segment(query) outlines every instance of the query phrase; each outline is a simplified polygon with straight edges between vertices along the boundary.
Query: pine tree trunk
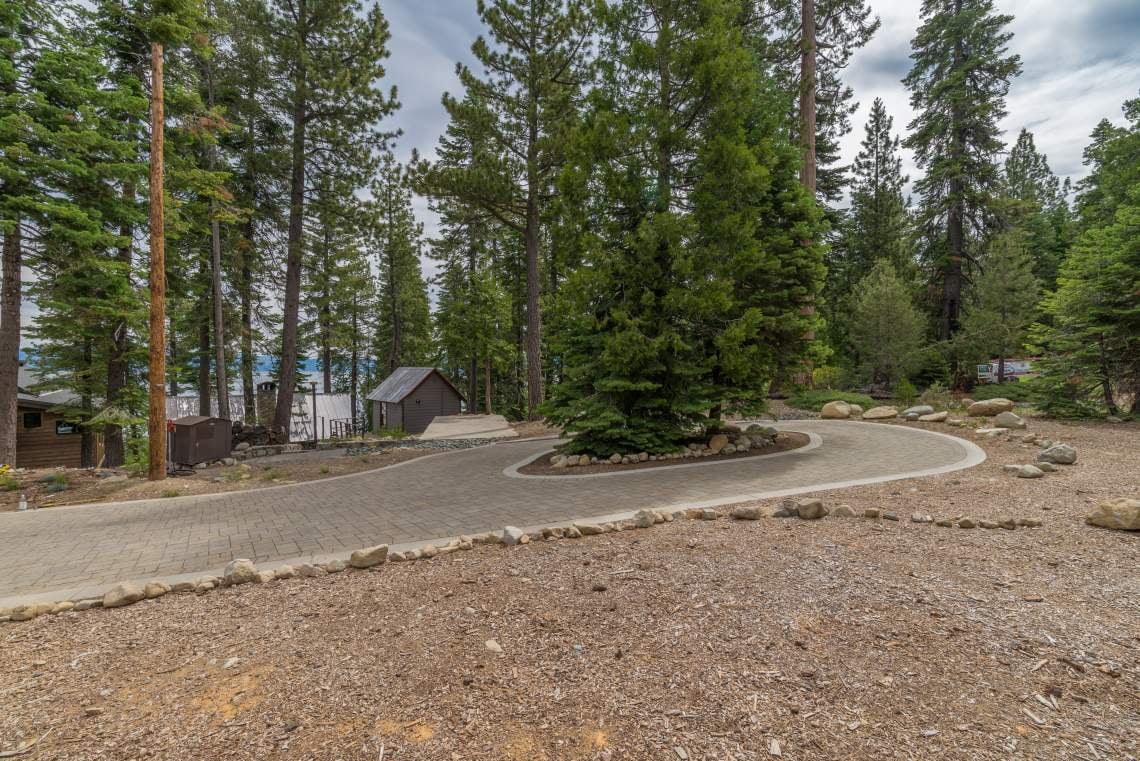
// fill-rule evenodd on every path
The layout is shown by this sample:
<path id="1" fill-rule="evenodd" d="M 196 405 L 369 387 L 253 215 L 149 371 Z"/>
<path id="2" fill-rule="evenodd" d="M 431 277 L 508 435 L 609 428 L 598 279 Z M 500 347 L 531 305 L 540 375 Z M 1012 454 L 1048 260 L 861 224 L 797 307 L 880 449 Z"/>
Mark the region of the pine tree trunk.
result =
<path id="1" fill-rule="evenodd" d="M 281 364 L 277 400 L 273 422 L 274 426 L 282 429 L 287 441 L 289 436 L 297 374 L 298 351 L 297 346 L 303 242 L 303 223 L 306 164 L 305 151 L 306 145 L 307 69 L 303 59 L 296 61 L 292 118 L 292 133 L 290 204 L 287 243 L 287 259 L 283 316 Z M 298 36 L 303 47 L 307 42 L 307 0 L 298 0 L 297 9 Z"/>
<path id="2" fill-rule="evenodd" d="M 222 287 L 222 270 L 220 221 L 216 218 L 217 202 L 212 200 L 210 205 L 211 215 L 211 282 L 213 306 L 213 338 L 215 349 L 215 374 L 217 383 L 218 417 L 227 420 L 231 418 L 229 403 L 229 389 L 226 364 L 225 347 L 224 305 Z M 213 110 L 215 103 L 213 68 L 212 64 L 207 58 L 206 69 L 207 98 L 209 107 Z M 215 145 L 209 147 L 209 163 L 212 170 L 217 168 L 217 149 Z M 210 15 L 213 15 L 212 2 L 209 6 Z"/>
<path id="3" fill-rule="evenodd" d="M 210 367 L 211 355 L 211 333 L 209 313 L 205 307 L 209 300 L 203 293 L 199 324 L 198 371 L 199 415 L 206 416 L 212 416 L 211 381 Z"/>
<path id="4" fill-rule="evenodd" d="M 802 185 L 815 197 L 817 184 L 817 158 L 816 151 L 817 123 L 816 108 L 817 72 L 817 54 L 815 8 L 815 0 L 801 0 L 802 24 L 800 88 L 800 142 L 803 153 L 803 163 L 800 177 Z"/>
<path id="5" fill-rule="evenodd" d="M 1098 339 L 1098 344 L 1102 393 L 1106 407 L 1111 415 L 1119 415 L 1119 409 L 1115 401 L 1111 383 L 1111 378 L 1105 344 L 1104 337 L 1102 334 Z"/>
<path id="6" fill-rule="evenodd" d="M 18 419 L 18 392 L 19 356 L 21 325 L 21 283 L 22 249 L 20 222 L 12 219 L 13 228 L 4 235 L 2 257 L 2 283 L 0 287 L 0 465 L 16 465 L 16 435 Z"/>
<path id="7" fill-rule="evenodd" d="M 485 360 L 485 373 L 484 382 L 485 404 L 485 413 L 489 415 L 493 414 L 492 399 L 492 366 L 491 357 L 488 355 Z"/>
<path id="8" fill-rule="evenodd" d="M 166 473 L 165 349 L 166 301 L 164 230 L 164 131 L 163 46 L 159 43 L 151 43 L 151 75 L 152 83 L 151 106 L 150 198 L 150 293 L 148 399 L 148 442 L 149 464 L 148 477 L 152 480 L 164 480 Z"/>
<path id="9" fill-rule="evenodd" d="M 89 418 L 93 411 L 93 402 L 91 393 L 93 354 L 93 343 L 91 337 L 86 337 L 83 342 L 82 361 L 78 375 L 84 381 L 80 395 L 80 407 L 84 421 Z M 80 465 L 84 468 L 96 467 L 98 463 L 95 462 L 95 444 L 93 431 L 88 426 L 81 426 L 80 430 L 81 450 Z"/>
<path id="10" fill-rule="evenodd" d="M 476 354 L 471 355 L 468 373 L 468 412 L 474 414 L 478 412 L 478 377 L 479 371 L 478 362 L 478 358 Z"/>
<path id="11" fill-rule="evenodd" d="M 356 295 L 354 293 L 352 305 L 352 317 L 351 322 L 352 334 L 350 364 L 350 412 L 354 426 L 358 416 L 359 354 L 359 336 L 358 313 L 358 304 Z"/>
<path id="12" fill-rule="evenodd" d="M 253 242 L 253 222 L 248 221 L 244 235 L 246 246 L 241 255 L 240 282 L 241 360 L 241 370 L 244 408 L 244 422 L 248 424 L 256 424 L 258 420 L 256 409 L 254 378 L 255 357 L 253 347 L 252 308 L 252 297 L 253 281 L 250 260 Z"/>
<path id="13" fill-rule="evenodd" d="M 538 91 L 537 81 L 531 80 L 528 110 L 527 179 L 526 219 L 525 224 L 527 340 L 526 349 L 527 371 L 527 420 L 536 420 L 540 418 L 539 407 L 543 400 L 543 385 L 541 346 L 541 316 L 539 310 L 540 280 L 539 267 L 539 222 L 538 195 L 540 190 L 538 145 L 539 135 Z M 532 50 L 535 45 L 532 33 Z"/>
<path id="14" fill-rule="evenodd" d="M 326 224 L 324 232 L 322 288 L 322 303 L 320 311 L 321 351 L 322 375 L 322 388 L 324 394 L 332 394 L 332 386 L 331 363 L 332 358 L 331 345 L 331 314 L 330 273 L 330 240 L 329 231 Z"/>
<path id="15" fill-rule="evenodd" d="M 107 388 L 106 399 L 108 407 L 117 407 L 121 404 L 122 391 L 126 388 L 128 380 L 128 367 L 129 333 L 126 319 L 120 319 L 114 323 L 110 338 L 111 348 L 107 365 Z M 125 464 L 125 445 L 122 426 L 109 424 L 104 427 L 104 462 L 107 467 L 117 467 Z M 134 230 L 132 225 L 125 223 L 120 227 L 120 234 L 127 243 L 118 249 L 117 260 L 127 273 L 131 270 L 133 253 L 132 242 Z M 134 204 L 136 189 L 133 182 L 123 182 L 123 201 L 128 204 Z"/>
<path id="16" fill-rule="evenodd" d="M 957 330 L 961 302 L 963 278 L 963 262 L 965 258 L 964 183 L 960 173 L 953 177 L 949 184 L 949 195 L 950 203 L 947 216 L 947 229 L 949 249 L 946 263 L 943 268 L 943 282 L 942 305 L 939 336 L 943 340 L 949 340 Z M 951 110 L 951 128 L 952 133 L 951 154 L 955 166 L 961 167 L 966 158 L 966 139 L 963 106 L 955 102 Z M 951 69 L 958 72 L 965 62 L 966 54 L 963 41 L 958 40 L 955 45 Z M 961 14 L 961 4 L 957 2 L 955 13 Z"/>
<path id="17" fill-rule="evenodd" d="M 169 323 L 169 355 L 168 366 L 178 368 L 178 350 L 177 333 L 175 329 L 174 320 L 171 316 Z M 176 398 L 180 392 L 177 371 L 169 373 L 169 395 Z"/>

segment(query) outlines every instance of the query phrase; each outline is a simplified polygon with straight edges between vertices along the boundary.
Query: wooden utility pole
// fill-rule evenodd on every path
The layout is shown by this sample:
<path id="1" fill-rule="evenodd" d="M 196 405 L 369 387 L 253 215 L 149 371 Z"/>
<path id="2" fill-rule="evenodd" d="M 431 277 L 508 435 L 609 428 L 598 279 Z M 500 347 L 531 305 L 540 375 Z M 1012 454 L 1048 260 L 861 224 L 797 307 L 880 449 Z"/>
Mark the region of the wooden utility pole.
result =
<path id="1" fill-rule="evenodd" d="M 148 376 L 149 390 L 148 433 L 149 467 L 148 476 L 150 480 L 163 480 L 166 476 L 166 442 L 165 377 L 166 373 L 165 350 L 165 302 L 166 296 L 164 234 L 164 128 L 163 45 L 154 41 L 151 46 L 151 78 L 152 82 L 151 105 L 150 191 L 150 261 L 149 372 Z"/>

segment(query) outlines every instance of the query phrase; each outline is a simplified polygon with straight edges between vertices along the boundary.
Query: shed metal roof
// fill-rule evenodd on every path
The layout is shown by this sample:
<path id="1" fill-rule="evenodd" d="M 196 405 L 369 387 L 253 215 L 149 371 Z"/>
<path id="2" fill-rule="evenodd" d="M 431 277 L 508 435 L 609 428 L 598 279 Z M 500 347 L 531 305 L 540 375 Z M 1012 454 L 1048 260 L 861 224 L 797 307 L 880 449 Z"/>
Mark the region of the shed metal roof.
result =
<path id="1" fill-rule="evenodd" d="M 390 403 L 397 403 L 401 401 L 414 391 L 417 387 L 433 373 L 438 373 L 443 380 L 462 398 L 462 396 L 450 381 L 434 367 L 399 367 L 391 374 L 372 392 L 367 396 L 367 400 Z"/>

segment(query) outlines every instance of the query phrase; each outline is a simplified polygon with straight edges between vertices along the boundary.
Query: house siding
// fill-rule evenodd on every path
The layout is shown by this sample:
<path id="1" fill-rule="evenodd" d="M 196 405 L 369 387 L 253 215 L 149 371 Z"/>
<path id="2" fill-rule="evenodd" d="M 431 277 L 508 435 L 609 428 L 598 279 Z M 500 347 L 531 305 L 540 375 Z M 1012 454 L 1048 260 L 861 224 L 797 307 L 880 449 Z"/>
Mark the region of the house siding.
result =
<path id="1" fill-rule="evenodd" d="M 62 421 L 62 417 L 50 413 L 21 407 L 18 409 L 16 466 L 27 468 L 40 468 L 60 466 L 78 468 L 82 466 L 82 437 L 79 433 L 69 434 L 56 434 L 56 423 Z M 25 413 L 40 415 L 41 425 L 35 428 L 24 428 Z"/>
<path id="2" fill-rule="evenodd" d="M 461 410 L 460 398 L 448 383 L 437 373 L 432 373 L 410 394 L 403 401 L 403 428 L 409 433 L 422 433 L 435 417 L 460 414 Z"/>

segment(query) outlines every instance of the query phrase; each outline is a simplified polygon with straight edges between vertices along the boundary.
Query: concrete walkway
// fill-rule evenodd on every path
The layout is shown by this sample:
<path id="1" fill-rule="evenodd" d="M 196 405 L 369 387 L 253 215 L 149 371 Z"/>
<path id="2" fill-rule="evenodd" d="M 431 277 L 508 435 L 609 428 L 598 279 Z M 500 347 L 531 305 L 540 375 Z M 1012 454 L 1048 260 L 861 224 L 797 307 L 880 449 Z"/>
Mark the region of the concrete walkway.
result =
<path id="1" fill-rule="evenodd" d="M 514 438 L 519 435 L 502 415 L 468 415 L 436 416 L 419 438 L 423 440 L 452 439 L 493 439 Z"/>
<path id="2" fill-rule="evenodd" d="M 503 471 L 553 446 L 552 440 L 523 440 L 417 458 L 388 468 L 309 483 L 242 492 L 0 514 L 0 607 L 36 599 L 72 599 L 98 595 L 112 583 L 215 571 L 233 558 L 246 557 L 260 564 L 341 556 L 357 548 L 383 543 L 397 544 L 497 529 L 507 524 L 526 526 L 642 509 L 720 504 L 956 470 L 978 464 L 985 456 L 978 447 L 961 439 L 906 427 L 853 422 L 791 421 L 779 427 L 816 435 L 819 446 L 792 454 L 642 470 L 615 477 L 518 478 Z"/>

